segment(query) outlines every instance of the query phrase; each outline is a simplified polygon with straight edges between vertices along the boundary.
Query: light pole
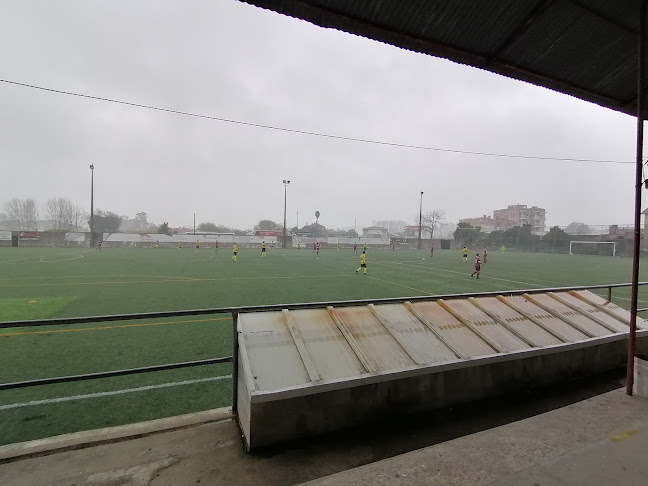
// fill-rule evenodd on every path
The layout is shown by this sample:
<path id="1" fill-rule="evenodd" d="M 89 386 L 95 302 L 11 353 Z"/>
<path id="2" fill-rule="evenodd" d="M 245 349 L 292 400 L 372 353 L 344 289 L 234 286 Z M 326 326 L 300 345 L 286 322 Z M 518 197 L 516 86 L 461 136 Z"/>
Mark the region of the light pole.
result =
<path id="1" fill-rule="evenodd" d="M 93 178 L 94 172 L 94 166 L 92 163 L 89 167 L 91 171 L 91 208 L 90 231 L 91 229 L 90 243 L 91 247 L 95 247 L 94 238 L 94 209 L 93 192 L 94 182 Z"/>
<path id="2" fill-rule="evenodd" d="M 417 248 L 421 250 L 421 236 L 422 226 L 421 228 L 422 220 L 422 201 L 423 191 L 421 191 L 420 194 L 420 203 L 419 222 L 419 226 L 418 243 Z"/>
<path id="3" fill-rule="evenodd" d="M 283 236 L 282 247 L 286 249 L 286 209 L 287 195 L 286 197 L 287 191 L 287 187 L 290 183 L 290 180 L 283 180 L 284 188 L 284 217 L 283 232 Z"/>

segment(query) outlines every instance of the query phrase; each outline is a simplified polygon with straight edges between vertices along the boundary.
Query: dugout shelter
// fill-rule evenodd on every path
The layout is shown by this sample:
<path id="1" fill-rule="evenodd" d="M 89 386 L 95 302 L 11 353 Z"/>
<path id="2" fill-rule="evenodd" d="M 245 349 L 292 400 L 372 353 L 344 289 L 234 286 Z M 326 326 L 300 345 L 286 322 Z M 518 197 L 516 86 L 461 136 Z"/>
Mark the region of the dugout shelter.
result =
<path id="1" fill-rule="evenodd" d="M 239 424 L 248 450 L 288 441 L 303 439 L 400 415 L 423 412 L 513 392 L 523 387 L 538 387 L 620 367 L 625 361 L 625 342 L 630 324 L 630 313 L 590 291 L 564 289 L 555 291 L 518 291 L 505 294 L 491 293 L 477 296 L 455 295 L 386 300 L 373 302 L 304 304 L 263 311 L 243 311 L 238 314 L 234 382 Z M 648 352 L 648 323 L 639 318 L 638 347 Z"/>

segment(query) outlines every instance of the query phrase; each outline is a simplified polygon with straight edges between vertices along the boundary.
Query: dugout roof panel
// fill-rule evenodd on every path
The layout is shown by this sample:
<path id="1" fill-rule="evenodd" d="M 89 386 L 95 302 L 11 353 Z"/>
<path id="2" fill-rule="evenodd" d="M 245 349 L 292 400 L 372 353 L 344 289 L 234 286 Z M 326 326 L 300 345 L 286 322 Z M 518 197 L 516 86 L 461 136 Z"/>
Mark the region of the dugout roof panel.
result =
<path id="1" fill-rule="evenodd" d="M 470 0 L 415 0 L 399 2 L 357 0 L 243 0 L 248 3 L 327 28 L 333 28 L 405 49 L 447 59 L 541 86 L 632 115 L 636 115 L 637 56 L 639 29 L 639 0 L 610 1 L 606 0 L 492 0 L 485 2 Z M 648 105 L 642 117 L 648 114 Z"/>
<path id="2" fill-rule="evenodd" d="M 238 418 L 248 449 L 311 436 L 344 427 L 362 424 L 380 415 L 421 411 L 468 401 L 509 390 L 514 393 L 522 386 L 535 386 L 568 379 L 575 373 L 590 373 L 618 367 L 625 358 L 624 348 L 631 314 L 589 291 L 558 290 L 504 295 L 432 297 L 410 301 L 345 304 L 316 303 L 309 308 L 240 312 L 237 319 L 237 358 L 236 385 Z M 648 345 L 648 322 L 638 318 L 638 336 Z"/>
<path id="3" fill-rule="evenodd" d="M 630 313 L 588 291 L 568 291 L 542 294 L 468 298 L 385 304 L 249 313 L 244 313 L 239 316 L 240 347 L 244 348 L 247 358 L 243 366 L 249 369 L 249 392 L 274 391 L 287 388 L 308 387 L 326 382 L 394 372 L 477 358 L 560 346 L 628 332 Z M 648 322 L 638 318 L 638 329 L 648 330 Z"/>

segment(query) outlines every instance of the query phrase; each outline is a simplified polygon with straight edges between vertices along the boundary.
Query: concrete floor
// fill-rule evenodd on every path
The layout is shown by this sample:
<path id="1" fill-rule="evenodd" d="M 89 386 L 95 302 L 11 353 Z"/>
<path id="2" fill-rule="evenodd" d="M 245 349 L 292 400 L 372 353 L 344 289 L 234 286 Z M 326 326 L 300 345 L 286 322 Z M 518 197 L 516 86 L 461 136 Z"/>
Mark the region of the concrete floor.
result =
<path id="1" fill-rule="evenodd" d="M 621 375 L 614 373 L 549 389 L 525 392 L 516 397 L 508 397 L 418 417 L 402 417 L 369 429 L 361 429 L 307 442 L 290 444 L 249 454 L 243 452 L 238 429 L 233 421 L 226 419 L 195 426 L 179 423 L 180 419 L 168 419 L 185 428 L 126 440 L 117 440 L 118 433 L 102 438 L 113 442 L 71 450 L 40 452 L 36 457 L 9 459 L 11 455 L 35 446 L 46 449 L 48 441 L 0 448 L 0 483 L 4 486 L 70 485 L 129 486 L 173 486 L 194 484 L 290 485 L 308 482 L 313 485 L 354 484 L 362 485 L 401 484 L 407 485 L 538 484 L 547 485 L 586 484 L 578 480 L 590 478 L 588 484 L 597 484 L 592 478 L 595 465 L 604 470 L 597 477 L 617 477 L 627 471 L 624 484 L 633 484 L 633 474 L 645 481 L 644 451 L 648 441 L 648 400 L 626 396 L 620 388 Z M 132 434 L 146 434 L 145 428 L 136 425 L 122 428 Z"/>

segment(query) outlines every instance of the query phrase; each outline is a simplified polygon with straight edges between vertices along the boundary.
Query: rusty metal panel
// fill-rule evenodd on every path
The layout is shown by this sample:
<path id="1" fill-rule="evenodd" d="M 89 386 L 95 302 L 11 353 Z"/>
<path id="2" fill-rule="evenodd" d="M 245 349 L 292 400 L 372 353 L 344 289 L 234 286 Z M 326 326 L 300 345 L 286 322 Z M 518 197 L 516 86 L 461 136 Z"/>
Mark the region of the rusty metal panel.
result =
<path id="1" fill-rule="evenodd" d="M 537 294 L 530 297 L 543 306 L 550 308 L 568 321 L 571 321 L 575 323 L 594 337 L 599 337 L 612 334 L 610 331 L 599 324 L 593 321 L 586 316 L 579 313 L 549 296 L 545 294 Z"/>
<path id="2" fill-rule="evenodd" d="M 423 358 L 426 363 L 437 363 L 449 361 L 457 359 L 454 353 L 423 324 L 410 312 L 401 304 L 388 304 L 386 305 L 377 305 L 376 308 L 381 315 L 395 328 L 403 340 Z"/>
<path id="3" fill-rule="evenodd" d="M 607 314 L 597 307 L 593 305 L 589 304 L 567 292 L 556 292 L 555 295 L 569 304 L 577 308 L 585 315 L 590 315 L 606 324 L 608 326 L 618 332 L 622 332 L 626 333 L 629 331 L 629 327 L 613 317 Z"/>
<path id="4" fill-rule="evenodd" d="M 577 329 L 532 303 L 522 296 L 507 296 L 503 298 L 524 312 L 528 313 L 535 319 L 546 325 L 549 329 L 567 342 L 573 342 L 588 339 L 588 337 Z"/>
<path id="5" fill-rule="evenodd" d="M 389 371 L 417 366 L 416 364 L 406 353 L 398 343 L 365 305 L 360 307 L 344 307 L 336 308 L 335 311 L 358 344 L 363 353 L 375 366 L 377 371 Z"/>
<path id="6" fill-rule="evenodd" d="M 614 314 L 618 316 L 626 323 L 628 327 L 625 332 L 628 332 L 631 315 L 629 311 L 620 307 L 613 303 L 608 301 L 602 297 L 590 291 L 582 290 L 584 291 L 574 291 L 573 293 L 581 296 L 587 300 L 595 304 L 601 305 Z M 648 322 L 641 318 L 637 317 L 637 328 L 644 329 L 648 329 Z"/>
<path id="7" fill-rule="evenodd" d="M 362 375 L 365 371 L 346 340 L 333 321 L 326 309 L 313 309 L 309 310 L 295 310 L 290 312 L 294 322 L 299 331 L 315 367 L 321 378 L 325 380 L 351 377 Z"/>
<path id="8" fill-rule="evenodd" d="M 453 348 L 457 350 L 461 357 L 466 358 L 489 355 L 497 353 L 487 343 L 480 338 L 464 324 L 458 320 L 436 302 L 419 302 L 411 304 L 413 309 L 426 320 L 427 324 L 433 327 Z"/>
<path id="9" fill-rule="evenodd" d="M 523 315 L 501 302 L 495 297 L 476 298 L 478 303 L 484 307 L 487 311 L 501 320 L 521 335 L 530 342 L 539 347 L 562 344 L 560 340 L 545 330 Z"/>
<path id="10" fill-rule="evenodd" d="M 250 369 L 254 382 L 254 387 L 258 390 L 274 390 L 290 386 L 302 385 L 310 382 L 309 376 L 296 347 L 292 337 L 286 326 L 281 312 L 270 312 L 266 313 L 247 313 L 239 315 L 239 324 L 248 356 Z"/>
<path id="11" fill-rule="evenodd" d="M 474 326 L 476 330 L 492 343 L 501 352 L 511 352 L 526 349 L 530 349 L 531 347 L 481 310 L 466 300 L 452 300 L 444 301 L 446 305 L 459 316 Z"/>

